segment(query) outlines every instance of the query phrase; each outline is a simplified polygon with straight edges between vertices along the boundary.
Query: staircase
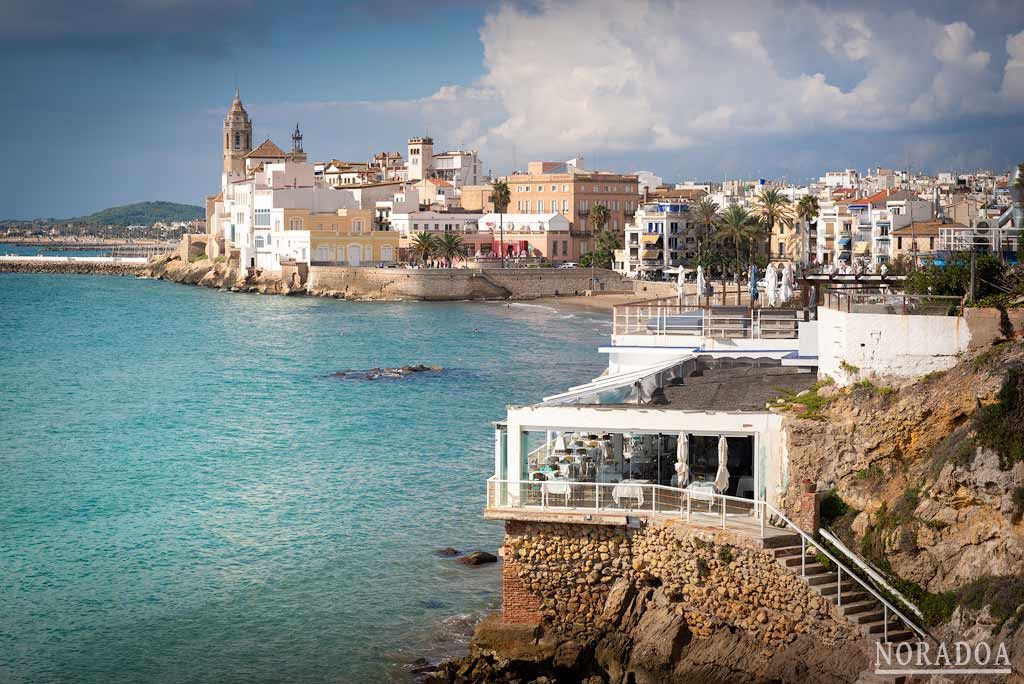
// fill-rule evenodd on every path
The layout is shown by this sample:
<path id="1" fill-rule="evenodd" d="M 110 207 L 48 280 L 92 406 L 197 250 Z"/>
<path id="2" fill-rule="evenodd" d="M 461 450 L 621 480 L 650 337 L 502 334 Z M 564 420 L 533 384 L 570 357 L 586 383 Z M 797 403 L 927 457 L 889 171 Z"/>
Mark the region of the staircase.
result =
<path id="1" fill-rule="evenodd" d="M 779 564 L 801 577 L 811 590 L 834 605 L 843 616 L 858 629 L 863 636 L 870 641 L 887 641 L 895 643 L 918 640 L 920 636 L 908 627 L 901 618 L 889 610 L 881 601 L 866 590 L 860 583 L 849 577 L 848 573 L 841 579 L 835 565 L 831 563 L 827 566 L 822 564 L 809 546 L 793 545 L 770 549 Z M 858 680 L 858 684 L 891 683 L 902 684 L 907 678 L 901 676 L 877 675 L 867 669 Z"/>

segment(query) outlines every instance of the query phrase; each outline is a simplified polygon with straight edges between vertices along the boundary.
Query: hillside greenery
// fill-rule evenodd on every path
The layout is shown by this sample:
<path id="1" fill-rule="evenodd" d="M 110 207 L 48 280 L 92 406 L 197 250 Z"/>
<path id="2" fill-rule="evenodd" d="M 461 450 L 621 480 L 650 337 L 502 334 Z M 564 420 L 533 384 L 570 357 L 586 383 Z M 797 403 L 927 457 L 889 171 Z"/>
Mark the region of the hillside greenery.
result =
<path id="1" fill-rule="evenodd" d="M 70 218 L 42 218 L 30 220 L 0 220 L 0 225 L 19 226 L 75 224 L 80 225 L 84 224 L 102 226 L 151 225 L 155 222 L 173 222 L 203 219 L 206 211 L 201 206 L 162 201 L 149 201 L 108 208 L 88 215 Z"/>

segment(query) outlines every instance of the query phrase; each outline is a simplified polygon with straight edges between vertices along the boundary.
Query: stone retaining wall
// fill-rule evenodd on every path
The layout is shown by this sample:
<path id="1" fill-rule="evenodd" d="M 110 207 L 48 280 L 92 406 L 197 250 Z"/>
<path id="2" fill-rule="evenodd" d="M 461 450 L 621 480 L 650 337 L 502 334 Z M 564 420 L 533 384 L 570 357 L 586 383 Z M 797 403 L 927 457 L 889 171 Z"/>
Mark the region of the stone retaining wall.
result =
<path id="1" fill-rule="evenodd" d="M 591 275 L 589 269 L 472 269 L 405 269 L 389 268 L 314 266 L 309 269 L 308 291 L 311 295 L 340 296 L 352 299 L 404 299 L 438 301 L 450 300 L 527 298 L 581 294 L 591 288 Z M 633 286 L 621 276 L 611 271 L 596 269 L 595 276 L 598 281 L 597 292 L 630 292 Z"/>
<path id="2" fill-rule="evenodd" d="M 523 608 L 531 595 L 539 604 L 539 619 L 564 635 L 588 638 L 609 609 L 609 595 L 620 578 L 637 585 L 661 586 L 695 638 L 705 638 L 722 629 L 740 630 L 769 647 L 780 647 L 802 634 L 812 633 L 826 643 L 860 639 L 848 621 L 833 611 L 833 606 L 808 588 L 799 577 L 782 567 L 770 553 L 738 534 L 724 536 L 672 523 L 652 523 L 637 529 L 607 526 L 507 521 L 504 552 L 507 572 L 518 576 L 519 583 L 506 579 L 504 586 L 512 592 L 504 597 L 503 609 L 509 618 L 522 622 L 529 616 Z"/>

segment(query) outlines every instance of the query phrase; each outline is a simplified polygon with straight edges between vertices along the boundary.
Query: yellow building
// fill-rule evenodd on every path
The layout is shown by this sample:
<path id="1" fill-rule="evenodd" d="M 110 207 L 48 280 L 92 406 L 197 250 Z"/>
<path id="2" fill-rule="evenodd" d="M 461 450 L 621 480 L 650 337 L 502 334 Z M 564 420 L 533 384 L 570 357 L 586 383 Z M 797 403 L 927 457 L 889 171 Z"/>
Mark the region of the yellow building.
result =
<path id="1" fill-rule="evenodd" d="M 281 211 L 280 230 L 276 229 L 279 221 L 274 220 L 275 227 L 264 240 L 257 235 L 257 253 L 267 251 L 266 260 L 258 257 L 258 265 L 269 264 L 274 255 L 316 265 L 322 264 L 360 266 L 370 266 L 380 263 L 392 263 L 397 259 L 399 238 L 396 231 L 381 230 L 374 220 L 374 209 L 341 209 L 336 212 L 313 212 L 304 208 L 285 208 Z"/>

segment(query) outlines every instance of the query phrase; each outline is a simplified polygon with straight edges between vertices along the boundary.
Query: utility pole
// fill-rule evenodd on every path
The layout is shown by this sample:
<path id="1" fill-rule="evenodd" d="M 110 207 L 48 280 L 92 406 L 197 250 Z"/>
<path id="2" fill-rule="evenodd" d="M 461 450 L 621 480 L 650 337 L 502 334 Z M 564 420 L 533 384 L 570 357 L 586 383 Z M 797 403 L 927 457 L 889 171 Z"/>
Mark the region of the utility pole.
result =
<path id="1" fill-rule="evenodd" d="M 975 291 L 975 248 L 972 240 L 970 259 L 970 282 L 967 302 L 972 304 L 974 303 Z"/>

